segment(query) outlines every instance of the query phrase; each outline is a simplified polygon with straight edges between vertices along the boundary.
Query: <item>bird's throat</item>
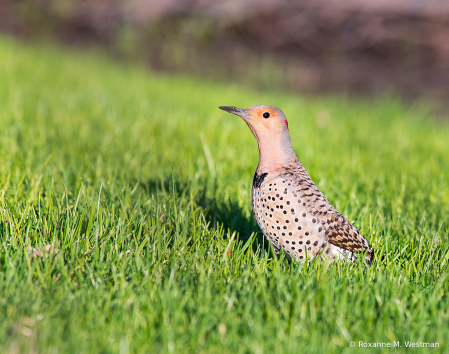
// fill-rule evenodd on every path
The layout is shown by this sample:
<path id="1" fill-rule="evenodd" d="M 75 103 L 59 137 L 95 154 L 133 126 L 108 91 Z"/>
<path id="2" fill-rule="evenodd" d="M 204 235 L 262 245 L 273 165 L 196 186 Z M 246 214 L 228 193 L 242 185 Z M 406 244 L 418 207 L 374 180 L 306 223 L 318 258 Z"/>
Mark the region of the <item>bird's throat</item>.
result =
<path id="1" fill-rule="evenodd" d="M 271 173 L 285 166 L 289 165 L 298 161 L 298 159 L 291 145 L 290 139 L 288 134 L 283 135 L 256 137 L 259 149 L 259 164 L 256 172 L 259 175 L 266 172 Z"/>

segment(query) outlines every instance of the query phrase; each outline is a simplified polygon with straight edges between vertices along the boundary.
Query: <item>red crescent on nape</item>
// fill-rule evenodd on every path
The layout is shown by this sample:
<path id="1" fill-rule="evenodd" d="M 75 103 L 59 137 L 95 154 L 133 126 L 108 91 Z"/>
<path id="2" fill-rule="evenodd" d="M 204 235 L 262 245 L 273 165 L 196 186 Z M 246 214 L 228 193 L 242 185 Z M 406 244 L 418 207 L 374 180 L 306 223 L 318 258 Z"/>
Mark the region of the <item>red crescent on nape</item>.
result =
<path id="1" fill-rule="evenodd" d="M 287 119 L 286 121 L 285 119 L 286 126 L 287 124 L 287 128 L 289 131 L 288 123 Z"/>

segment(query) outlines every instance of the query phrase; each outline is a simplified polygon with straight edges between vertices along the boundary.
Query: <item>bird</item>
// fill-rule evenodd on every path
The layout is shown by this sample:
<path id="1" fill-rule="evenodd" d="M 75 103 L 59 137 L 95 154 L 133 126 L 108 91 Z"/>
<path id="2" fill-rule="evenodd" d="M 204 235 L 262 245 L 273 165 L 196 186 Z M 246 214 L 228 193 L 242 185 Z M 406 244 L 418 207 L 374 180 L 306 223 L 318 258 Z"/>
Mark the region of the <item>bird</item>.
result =
<path id="1" fill-rule="evenodd" d="M 262 232 L 272 245 L 276 253 L 283 252 L 288 260 L 294 260 L 299 262 L 310 261 L 316 257 L 323 259 L 327 258 L 333 260 L 354 261 L 359 256 L 364 257 L 367 263 L 371 264 L 375 252 L 368 242 L 352 224 L 332 206 L 318 188 L 299 160 L 292 147 L 289 131 L 287 118 L 279 108 L 272 106 L 260 104 L 244 109 L 233 106 L 219 106 L 220 109 L 238 116 L 244 120 L 252 132 L 257 141 L 259 150 L 259 162 L 253 178 L 252 189 L 252 206 L 254 215 Z"/>

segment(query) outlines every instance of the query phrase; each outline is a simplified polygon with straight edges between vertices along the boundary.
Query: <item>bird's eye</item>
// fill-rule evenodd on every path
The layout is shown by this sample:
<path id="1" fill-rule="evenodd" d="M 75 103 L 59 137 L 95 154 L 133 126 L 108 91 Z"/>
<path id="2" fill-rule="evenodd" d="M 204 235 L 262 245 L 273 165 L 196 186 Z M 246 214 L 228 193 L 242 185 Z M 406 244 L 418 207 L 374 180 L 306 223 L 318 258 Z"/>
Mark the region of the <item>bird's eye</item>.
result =
<path id="1" fill-rule="evenodd" d="M 270 117 L 270 113 L 268 112 L 264 112 L 263 115 L 264 118 L 269 118 Z"/>

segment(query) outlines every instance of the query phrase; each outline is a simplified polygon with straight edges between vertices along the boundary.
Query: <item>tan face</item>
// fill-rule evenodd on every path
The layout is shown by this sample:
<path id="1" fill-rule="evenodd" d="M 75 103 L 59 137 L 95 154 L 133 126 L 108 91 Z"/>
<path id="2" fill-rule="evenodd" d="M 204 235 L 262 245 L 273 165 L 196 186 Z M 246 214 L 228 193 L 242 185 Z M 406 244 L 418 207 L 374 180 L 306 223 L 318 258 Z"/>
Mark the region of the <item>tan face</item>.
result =
<path id="1" fill-rule="evenodd" d="M 256 105 L 246 109 L 231 106 L 223 106 L 219 108 L 233 114 L 240 116 L 247 124 L 258 142 L 259 154 L 259 164 L 256 171 L 258 174 L 263 173 L 274 173 L 279 169 L 290 164 L 299 162 L 291 144 L 287 120 L 283 112 L 279 109 L 273 106 L 263 105 Z"/>
<path id="2" fill-rule="evenodd" d="M 266 105 L 256 105 L 246 109 L 242 109 L 237 107 L 227 106 L 223 106 L 218 108 L 237 115 L 244 119 L 255 134 L 260 133 L 270 133 L 274 135 L 279 135 L 285 132 L 288 132 L 288 123 L 286 118 L 282 111 L 275 107 Z"/>
<path id="3" fill-rule="evenodd" d="M 269 106 L 261 105 L 253 106 L 245 110 L 255 118 L 250 117 L 255 127 L 262 126 L 269 131 L 276 134 L 280 134 L 287 129 L 288 131 L 288 124 L 287 120 L 285 116 L 279 109 Z"/>

